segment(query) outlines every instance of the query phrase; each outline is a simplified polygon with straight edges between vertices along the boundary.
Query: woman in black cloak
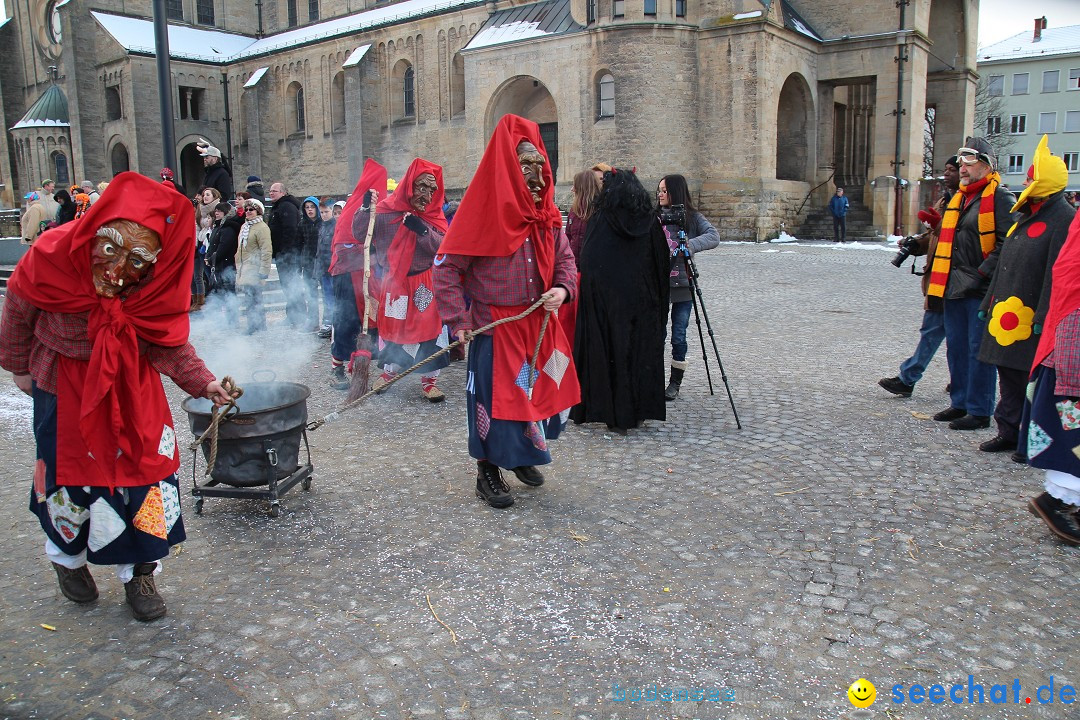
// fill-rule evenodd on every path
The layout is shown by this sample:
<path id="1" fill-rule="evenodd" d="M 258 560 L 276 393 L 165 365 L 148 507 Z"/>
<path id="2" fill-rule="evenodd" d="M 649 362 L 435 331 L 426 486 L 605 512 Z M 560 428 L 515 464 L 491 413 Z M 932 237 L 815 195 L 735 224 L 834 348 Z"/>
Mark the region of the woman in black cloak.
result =
<path id="1" fill-rule="evenodd" d="M 668 246 L 647 192 L 632 172 L 617 169 L 605 173 L 598 207 L 590 219 L 578 260 L 581 274 L 574 353 L 581 389 L 581 403 L 572 408 L 570 416 L 576 423 L 601 422 L 622 433 L 648 419 L 666 419 L 664 392 L 664 340 L 668 309 L 670 260 Z"/>

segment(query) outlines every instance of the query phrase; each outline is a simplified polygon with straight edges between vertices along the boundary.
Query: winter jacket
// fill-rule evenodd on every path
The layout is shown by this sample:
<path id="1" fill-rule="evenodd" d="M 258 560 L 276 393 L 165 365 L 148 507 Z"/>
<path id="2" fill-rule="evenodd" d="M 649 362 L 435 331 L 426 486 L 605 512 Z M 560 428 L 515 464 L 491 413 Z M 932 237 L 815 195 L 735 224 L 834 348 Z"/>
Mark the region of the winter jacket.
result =
<path id="1" fill-rule="evenodd" d="M 231 175 L 220 161 L 206 168 L 203 181 L 203 186 L 217 189 L 223 199 L 227 200 L 232 198 L 234 194 L 233 189 L 233 181 Z M 256 199 L 262 200 L 262 197 Z"/>
<path id="2" fill-rule="evenodd" d="M 306 272 L 313 272 L 319 239 L 319 228 L 322 222 L 318 210 L 318 202 L 313 198 L 305 198 L 301 208 L 301 216 L 298 226 L 298 232 L 301 243 L 301 263 Z M 316 214 L 314 219 L 308 219 L 303 206 L 314 200 Z"/>
<path id="3" fill-rule="evenodd" d="M 301 202 L 292 195 L 287 194 L 280 197 L 273 205 L 272 212 L 267 223 L 270 233 L 274 258 L 284 255 L 298 255 L 302 248 L 302 241 L 298 228 L 301 216 Z"/>
<path id="4" fill-rule="evenodd" d="M 829 202 L 828 207 L 833 217 L 838 218 L 846 217 L 849 209 L 849 201 L 847 197 L 834 195 Z"/>
<path id="5" fill-rule="evenodd" d="M 670 262 L 670 303 L 691 301 L 691 292 L 689 286 L 689 280 L 685 272 L 685 263 L 682 254 L 673 254 L 677 251 L 679 227 L 675 225 L 668 225 L 663 227 L 672 255 Z M 696 212 L 687 215 L 687 235 L 686 244 L 692 256 L 701 251 L 716 248 L 720 240 L 718 232 L 704 216 Z"/>
<path id="6" fill-rule="evenodd" d="M 245 185 L 245 190 L 251 195 L 253 199 L 256 199 L 264 203 L 266 199 L 263 182 L 250 182 Z"/>
<path id="7" fill-rule="evenodd" d="M 982 362 L 1028 372 L 1031 368 L 1040 338 L 1038 332 L 1044 324 L 1050 301 L 1052 269 L 1076 212 L 1066 201 L 1062 191 L 1050 196 L 1033 215 L 1028 204 L 1021 211 L 1017 227 L 1001 247 L 996 269 L 981 307 L 988 325 L 984 332 L 978 356 Z M 1010 312 L 1022 320 L 1014 329 L 1008 321 L 1002 322 L 1002 317 Z M 1028 326 L 1025 309 L 1034 313 Z M 995 313 L 999 317 L 994 324 Z"/>
<path id="8" fill-rule="evenodd" d="M 39 236 L 47 224 L 51 221 L 45 208 L 39 201 L 33 201 L 27 208 L 21 220 L 21 230 L 24 241 L 31 243 Z"/>
<path id="9" fill-rule="evenodd" d="M 260 220 L 249 224 L 247 237 L 238 246 L 235 257 L 236 275 L 236 286 L 253 286 L 258 285 L 270 274 L 272 253 L 270 232 L 266 223 Z"/>
<path id="10" fill-rule="evenodd" d="M 323 275 L 328 273 L 332 257 L 332 243 L 337 221 L 336 217 L 331 219 L 321 222 L 318 233 L 318 242 L 315 261 L 315 276 L 321 278 Z"/>
<path id="11" fill-rule="evenodd" d="M 943 297 L 947 300 L 984 297 L 997 264 L 999 255 L 1005 236 L 1013 221 L 1010 210 L 1015 203 L 1015 198 L 1011 192 L 999 186 L 995 192 L 994 203 L 996 241 L 993 249 L 984 259 L 981 245 L 978 221 L 979 217 L 980 193 L 975 193 L 960 211 L 954 234 L 951 255 L 950 269 Z"/>
<path id="12" fill-rule="evenodd" d="M 245 222 L 243 218 L 236 215 L 227 217 L 215 227 L 211 235 L 210 244 L 207 254 L 207 263 L 220 275 L 224 270 L 231 269 L 235 270 L 236 264 L 235 258 L 240 230 Z"/>

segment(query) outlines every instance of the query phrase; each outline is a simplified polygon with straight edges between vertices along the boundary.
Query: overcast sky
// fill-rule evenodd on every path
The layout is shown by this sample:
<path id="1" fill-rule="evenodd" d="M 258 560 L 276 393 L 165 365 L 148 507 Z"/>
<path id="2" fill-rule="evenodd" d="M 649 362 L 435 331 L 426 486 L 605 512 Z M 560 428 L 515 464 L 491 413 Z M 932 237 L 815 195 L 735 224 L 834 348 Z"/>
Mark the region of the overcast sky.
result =
<path id="1" fill-rule="evenodd" d="M 979 36 L 978 45 L 982 46 L 990 44 L 1024 31 L 1032 31 L 1034 18 L 1044 16 L 1048 17 L 1048 26 L 1052 28 L 1070 25 L 1080 25 L 1080 0 L 981 0 L 980 5 Z M 6 16 L 6 6 L 11 0 L 0 0 L 0 19 Z M 890 7 L 894 4 L 889 2 Z"/>

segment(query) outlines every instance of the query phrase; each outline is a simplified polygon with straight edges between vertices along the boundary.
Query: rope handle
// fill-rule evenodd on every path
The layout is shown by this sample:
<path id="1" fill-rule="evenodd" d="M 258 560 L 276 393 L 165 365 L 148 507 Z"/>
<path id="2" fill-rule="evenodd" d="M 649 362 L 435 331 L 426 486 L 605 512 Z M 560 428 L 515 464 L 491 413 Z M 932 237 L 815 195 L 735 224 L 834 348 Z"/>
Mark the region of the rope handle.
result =
<path id="1" fill-rule="evenodd" d="M 231 398 L 229 402 L 220 407 L 215 405 L 212 410 L 210 424 L 200 437 L 189 446 L 193 452 L 209 437 L 211 449 L 207 462 L 206 476 L 210 475 L 215 465 L 218 451 L 218 430 L 220 423 L 226 422 L 239 413 L 239 409 L 235 403 L 243 394 L 243 389 L 237 386 L 231 376 L 224 376 L 221 381 L 222 387 Z"/>
<path id="2" fill-rule="evenodd" d="M 305 427 L 309 430 L 315 430 L 325 424 L 336 420 L 345 412 L 355 407 L 372 395 L 383 393 L 392 385 L 429 362 L 451 351 L 457 347 L 466 344 L 476 337 L 501 325 L 522 320 L 543 305 L 545 298 L 541 297 L 525 310 L 518 314 L 497 320 L 473 331 L 466 331 L 463 339 L 454 341 L 444 348 L 421 360 L 393 377 L 377 390 L 373 389 L 351 402 L 344 405 L 321 419 L 311 422 Z M 544 319 L 534 352 L 530 372 L 530 398 L 536 363 L 541 343 L 552 311 L 547 311 Z"/>

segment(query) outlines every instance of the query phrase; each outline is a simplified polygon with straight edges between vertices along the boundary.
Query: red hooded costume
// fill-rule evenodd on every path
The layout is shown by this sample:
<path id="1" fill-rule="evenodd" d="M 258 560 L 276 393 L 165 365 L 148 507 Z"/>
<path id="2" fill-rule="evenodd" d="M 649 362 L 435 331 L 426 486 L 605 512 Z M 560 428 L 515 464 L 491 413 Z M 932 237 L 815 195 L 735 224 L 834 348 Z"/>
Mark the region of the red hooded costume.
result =
<path id="1" fill-rule="evenodd" d="M 555 184 L 549 163 L 542 165 L 543 190 L 540 203 L 535 202 L 523 177 L 517 147 L 527 140 L 547 159 L 548 155 L 536 123 L 508 114 L 499 121 L 435 260 L 440 277 L 438 299 L 448 307 L 443 316 L 460 315 L 463 307 L 459 297 L 462 283 L 473 301 L 472 318 L 483 317 L 480 313 L 490 311 L 491 320 L 517 315 L 532 303 L 521 303 L 557 284 L 564 285 L 572 298 L 576 285 L 576 266 L 561 227 L 561 215 L 553 200 Z M 545 313 L 541 308 L 523 320 L 498 326 L 493 335 L 492 417 L 503 420 L 532 421 L 548 419 L 579 402 L 580 390 L 572 358 L 572 347 L 559 322 L 548 322 L 537 361 L 535 381 L 531 394 L 522 393 L 521 377 L 526 377 Z M 532 280 L 520 276 L 531 271 L 531 258 L 519 259 L 528 239 L 543 288 L 535 289 Z M 514 289 L 503 293 L 498 284 Z M 516 288 L 528 287 L 523 295 Z M 455 331 L 463 326 L 457 321 Z"/>
<path id="2" fill-rule="evenodd" d="M 194 215 L 191 203 L 173 189 L 130 171 L 118 175 L 82 218 L 44 233 L 18 264 L 9 282 L 10 291 L 44 312 L 68 314 L 88 313 L 88 336 L 92 348 L 88 360 L 63 355 L 64 348 L 51 348 L 59 353 L 57 372 L 57 484 L 103 487 L 137 486 L 155 483 L 172 474 L 180 464 L 170 411 L 160 377 L 140 348 L 140 342 L 169 347 L 187 345 L 189 329 L 190 279 L 193 268 Z M 94 288 L 90 259 L 100 225 L 119 219 L 133 221 L 158 233 L 162 247 L 150 271 L 125 299 L 101 297 Z"/>
<path id="3" fill-rule="evenodd" d="M 382 301 L 379 313 L 380 339 L 398 344 L 421 343 L 438 337 L 443 324 L 432 299 L 433 287 L 430 268 L 414 275 L 409 274 L 417 248 L 417 235 L 404 225 L 404 213 L 416 215 L 441 236 L 447 231 L 447 223 L 442 209 L 445 197 L 442 167 L 418 157 L 410 165 L 393 194 L 379 201 L 376 208 L 376 214 L 392 216 L 388 224 L 397 228 L 384 253 L 389 263 L 380 279 Z M 437 188 L 423 213 L 418 212 L 411 204 L 414 183 L 423 173 L 435 176 Z M 382 242 L 385 235 L 380 234 L 377 242 Z"/>
<path id="4" fill-rule="evenodd" d="M 384 167 L 370 157 L 366 162 L 361 176 L 354 190 L 347 200 L 336 225 L 332 245 L 332 257 L 329 271 L 331 275 L 339 275 L 347 272 L 351 273 L 355 298 L 359 316 L 362 320 L 367 310 L 363 287 L 364 264 L 363 253 L 364 238 L 355 238 L 352 231 L 353 219 L 357 211 L 364 205 L 367 193 L 373 189 L 381 196 L 385 195 L 387 184 L 387 173 Z M 368 294 L 375 298 L 379 295 L 375 277 L 373 273 L 369 278 Z M 368 327 L 376 327 L 375 321 L 371 320 Z"/>

